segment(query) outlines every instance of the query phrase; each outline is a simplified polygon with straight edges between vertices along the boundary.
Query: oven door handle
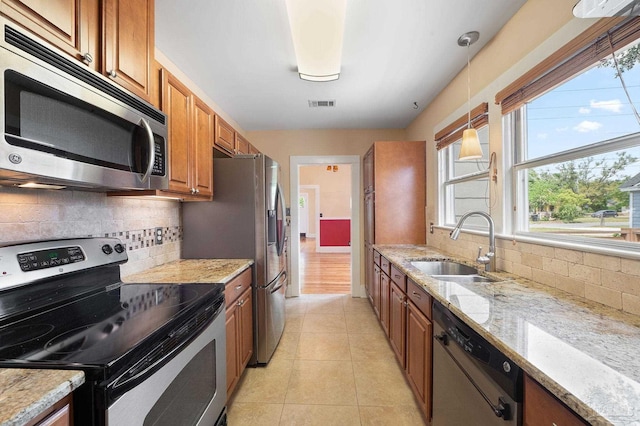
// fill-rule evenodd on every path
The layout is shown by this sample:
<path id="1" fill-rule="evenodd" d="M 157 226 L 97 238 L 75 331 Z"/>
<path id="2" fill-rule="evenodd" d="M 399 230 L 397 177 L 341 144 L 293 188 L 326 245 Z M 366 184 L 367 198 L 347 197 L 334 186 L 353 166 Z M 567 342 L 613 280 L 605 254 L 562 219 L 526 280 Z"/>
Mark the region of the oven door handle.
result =
<path id="1" fill-rule="evenodd" d="M 145 357 L 129 368 L 114 380 L 106 381 L 100 384 L 100 386 L 107 389 L 110 400 L 113 400 L 139 384 L 152 375 L 171 360 L 183 348 L 193 341 L 197 337 L 214 321 L 217 316 L 224 312 L 224 303 L 215 306 L 215 311 L 211 314 L 214 306 L 208 307 L 208 319 L 199 323 L 196 328 L 187 330 L 187 324 L 176 331 L 171 333 L 149 353 Z M 177 335 L 181 333 L 189 336 L 180 341 L 176 344 L 170 341 Z"/>
<path id="2" fill-rule="evenodd" d="M 498 398 L 498 403 L 496 406 L 477 384 L 453 355 L 447 347 L 449 339 L 447 332 L 442 332 L 440 335 L 434 336 L 434 339 L 439 342 L 444 350 L 447 354 L 478 392 L 490 407 L 495 415 L 505 420 L 510 420 L 511 416 L 511 406 L 501 397 Z"/>

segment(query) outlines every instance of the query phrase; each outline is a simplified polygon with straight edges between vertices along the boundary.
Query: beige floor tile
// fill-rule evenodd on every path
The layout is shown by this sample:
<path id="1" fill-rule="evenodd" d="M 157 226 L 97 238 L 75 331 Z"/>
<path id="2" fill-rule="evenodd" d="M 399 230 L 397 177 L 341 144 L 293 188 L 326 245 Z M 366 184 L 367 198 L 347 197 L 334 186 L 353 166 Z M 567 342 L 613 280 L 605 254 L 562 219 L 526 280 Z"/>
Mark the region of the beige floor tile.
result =
<path id="1" fill-rule="evenodd" d="M 286 328 L 275 351 L 272 359 L 287 359 L 291 360 L 295 359 L 300 338 L 301 333 L 294 331 L 290 331 Z"/>
<path id="2" fill-rule="evenodd" d="M 334 297 L 328 297 L 309 299 L 307 302 L 307 308 L 306 313 L 319 314 L 343 314 L 344 312 L 343 301 L 344 297 L 340 296 L 341 297 L 332 296 Z"/>
<path id="3" fill-rule="evenodd" d="M 345 333 L 301 333 L 299 343 L 297 347 L 296 359 L 317 360 L 351 360 L 350 348 L 348 335 Z"/>
<path id="4" fill-rule="evenodd" d="M 280 425 L 303 426 L 360 426 L 360 416 L 357 406 L 316 405 L 307 405 L 285 404 L 282 414 Z"/>
<path id="5" fill-rule="evenodd" d="M 395 362 L 395 354 L 392 350 L 384 334 L 382 333 L 353 333 L 348 335 L 351 355 L 351 359 L 355 361 L 364 361 L 385 360 L 391 362 Z"/>
<path id="6" fill-rule="evenodd" d="M 234 402 L 259 403 L 284 403 L 287 389 L 293 366 L 293 361 L 291 360 L 276 358 L 278 359 L 272 359 L 266 367 L 247 368 L 237 386 L 234 398 Z"/>
<path id="7" fill-rule="evenodd" d="M 383 406 L 394 405 L 410 405 L 414 404 L 414 398 L 409 386 L 404 377 L 402 371 L 396 362 L 377 360 L 379 361 L 353 361 L 353 367 L 357 390 L 358 402 L 361 405 Z"/>
<path id="8" fill-rule="evenodd" d="M 306 314 L 303 321 L 302 332 L 333 333 L 346 333 L 347 329 L 344 314 Z"/>
<path id="9" fill-rule="evenodd" d="M 358 314 L 374 315 L 373 309 L 368 299 L 369 298 L 356 298 L 348 297 L 343 300 L 343 304 L 345 313 Z"/>
<path id="10" fill-rule="evenodd" d="M 304 314 L 290 314 L 292 315 L 287 314 L 285 321 L 285 332 L 290 331 L 300 332 L 302 328 L 302 324 L 304 319 Z"/>
<path id="11" fill-rule="evenodd" d="M 369 314 L 357 313 L 346 313 L 345 318 L 347 326 L 347 332 L 351 334 L 352 333 L 382 333 L 384 336 L 384 332 L 381 327 L 376 317 L 373 313 Z"/>
<path id="12" fill-rule="evenodd" d="M 299 297 L 294 297 L 290 298 L 287 298 L 285 302 L 286 315 L 293 314 L 305 314 L 307 307 L 307 303 L 306 299 Z"/>
<path id="13" fill-rule="evenodd" d="M 275 426 L 279 425 L 283 408 L 283 404 L 269 404 L 233 402 L 228 411 L 228 425 L 257 426 Z"/>
<path id="14" fill-rule="evenodd" d="M 348 361 L 325 361 L 295 360 L 285 401 L 286 404 L 356 405 L 356 391 L 353 373 L 352 363 Z"/>
<path id="15" fill-rule="evenodd" d="M 386 426 L 390 425 L 397 426 L 415 426 L 427 424 L 417 406 L 359 406 L 361 426 Z"/>

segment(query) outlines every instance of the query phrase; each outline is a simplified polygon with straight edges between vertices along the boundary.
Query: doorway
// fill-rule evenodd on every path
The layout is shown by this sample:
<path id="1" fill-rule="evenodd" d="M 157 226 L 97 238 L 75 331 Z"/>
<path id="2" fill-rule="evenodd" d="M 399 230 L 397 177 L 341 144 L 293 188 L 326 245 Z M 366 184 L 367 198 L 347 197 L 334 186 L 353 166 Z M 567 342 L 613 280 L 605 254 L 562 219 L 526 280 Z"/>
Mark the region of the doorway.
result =
<path id="1" fill-rule="evenodd" d="M 360 156 L 291 156 L 290 161 L 290 199 L 299 201 L 293 206 L 299 206 L 301 192 L 309 193 L 308 188 L 302 188 L 300 183 L 301 167 L 308 166 L 331 166 L 331 174 L 335 165 L 339 169 L 341 165 L 348 166 L 350 170 L 350 179 L 346 184 L 350 187 L 349 196 L 350 209 L 346 217 L 325 217 L 329 224 L 329 219 L 337 221 L 333 225 L 341 225 L 337 222 L 348 220 L 349 224 L 348 237 L 350 246 L 344 247 L 321 245 L 320 240 L 323 236 L 320 231 L 323 226 L 318 224 L 315 232 L 314 245 L 319 246 L 320 250 L 312 251 L 313 255 L 328 254 L 325 268 L 330 266 L 333 262 L 328 258 L 332 255 L 341 255 L 348 260 L 349 272 L 341 271 L 349 277 L 349 291 L 353 297 L 364 297 L 364 289 L 361 285 L 360 278 L 361 251 L 360 246 Z M 300 234 L 300 213 L 298 208 L 291 208 L 291 235 L 296 237 L 291 239 L 291 263 L 289 296 L 298 296 L 303 293 L 302 288 L 301 272 L 307 267 L 310 257 L 303 258 L 309 253 L 310 245 L 307 239 L 312 232 L 312 221 L 320 221 L 320 215 L 325 213 L 321 211 L 316 212 L 315 217 L 309 219 L 308 231 L 305 236 L 305 241 L 301 241 Z M 309 199 L 306 205 L 308 210 L 312 210 Z M 319 260 L 316 264 L 321 264 Z M 329 286 L 326 291 L 330 291 Z"/>

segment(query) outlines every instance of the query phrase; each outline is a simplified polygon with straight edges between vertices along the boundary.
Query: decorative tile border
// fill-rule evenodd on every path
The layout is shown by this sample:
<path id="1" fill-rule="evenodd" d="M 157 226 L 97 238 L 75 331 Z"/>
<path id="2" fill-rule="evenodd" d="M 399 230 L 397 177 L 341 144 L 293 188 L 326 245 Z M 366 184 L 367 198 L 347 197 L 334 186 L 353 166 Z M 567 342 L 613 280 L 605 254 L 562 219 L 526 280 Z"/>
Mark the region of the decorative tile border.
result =
<path id="1" fill-rule="evenodd" d="M 104 234 L 104 237 L 110 237 L 119 238 L 126 247 L 128 251 L 132 251 L 155 246 L 155 228 L 148 228 L 148 229 L 124 231 L 113 232 Z M 163 243 L 167 243 L 181 241 L 183 237 L 183 230 L 181 226 L 173 226 L 169 227 L 163 227 Z"/>

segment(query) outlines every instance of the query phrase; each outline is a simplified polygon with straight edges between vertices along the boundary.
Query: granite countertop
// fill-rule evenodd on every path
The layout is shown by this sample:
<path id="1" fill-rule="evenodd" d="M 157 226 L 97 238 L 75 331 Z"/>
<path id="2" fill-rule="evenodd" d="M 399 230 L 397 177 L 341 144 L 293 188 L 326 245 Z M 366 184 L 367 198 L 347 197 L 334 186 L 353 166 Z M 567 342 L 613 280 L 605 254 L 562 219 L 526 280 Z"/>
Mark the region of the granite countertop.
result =
<path id="1" fill-rule="evenodd" d="M 250 259 L 181 259 L 155 267 L 145 271 L 131 275 L 122 278 L 123 282 L 128 283 L 221 283 L 225 284 L 230 281 L 240 273 L 251 266 L 254 262 Z"/>
<path id="2" fill-rule="evenodd" d="M 395 245 L 376 245 L 377 250 L 446 307 L 513 360 L 528 374 L 539 382 L 588 422 L 595 425 L 640 425 L 640 318 L 507 273 L 481 273 L 498 281 L 491 283 L 462 284 L 435 280 L 411 265 L 412 260 L 428 260 L 449 259 L 471 264 L 440 253 L 425 246 Z"/>
<path id="3" fill-rule="evenodd" d="M 15 426 L 25 424 L 62 399 L 84 383 L 84 375 L 83 371 L 64 370 L 4 369 L 0 369 L 0 426 Z"/>

